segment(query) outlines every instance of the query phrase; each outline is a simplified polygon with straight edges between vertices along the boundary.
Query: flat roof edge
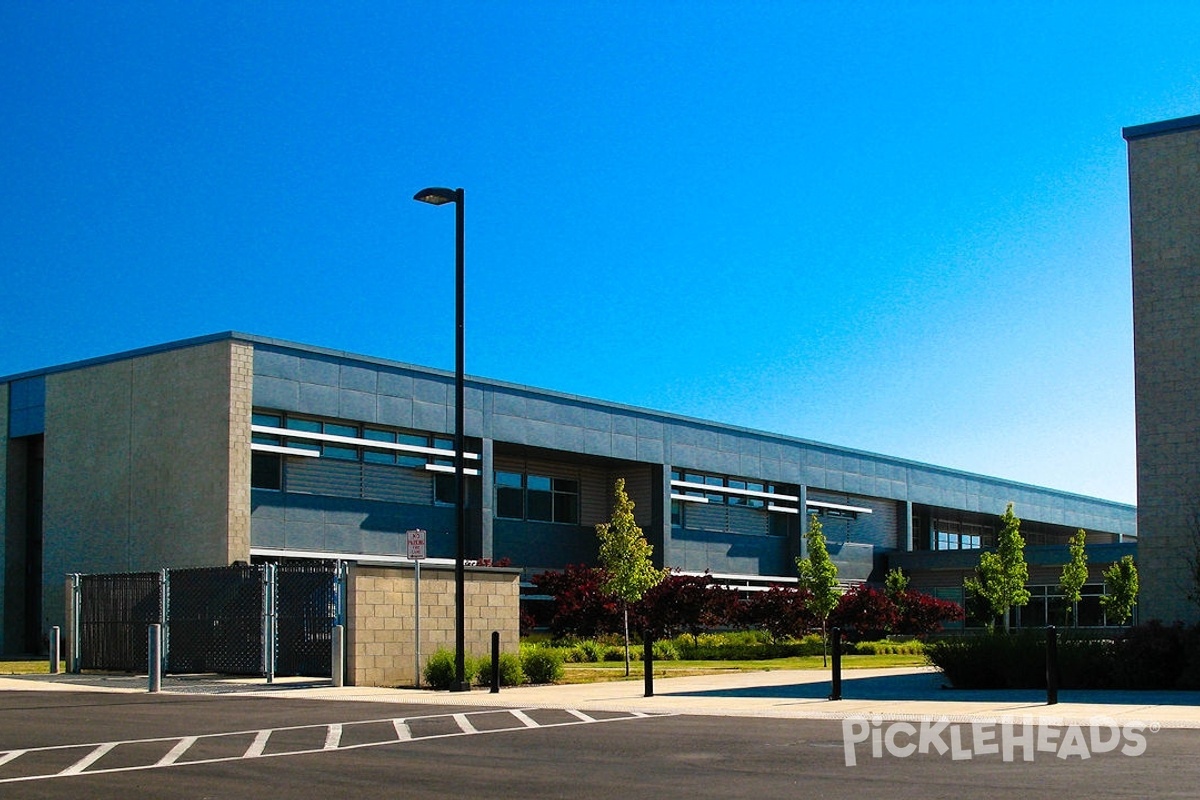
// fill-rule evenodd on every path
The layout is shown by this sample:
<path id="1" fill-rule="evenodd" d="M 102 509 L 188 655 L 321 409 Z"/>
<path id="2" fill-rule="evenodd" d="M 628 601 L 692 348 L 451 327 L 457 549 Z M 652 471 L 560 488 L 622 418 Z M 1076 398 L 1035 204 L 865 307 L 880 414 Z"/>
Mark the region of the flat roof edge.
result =
<path id="1" fill-rule="evenodd" d="M 1185 117 L 1123 128 L 1122 135 L 1128 141 L 1189 130 L 1200 129 L 1200 115 Z"/>

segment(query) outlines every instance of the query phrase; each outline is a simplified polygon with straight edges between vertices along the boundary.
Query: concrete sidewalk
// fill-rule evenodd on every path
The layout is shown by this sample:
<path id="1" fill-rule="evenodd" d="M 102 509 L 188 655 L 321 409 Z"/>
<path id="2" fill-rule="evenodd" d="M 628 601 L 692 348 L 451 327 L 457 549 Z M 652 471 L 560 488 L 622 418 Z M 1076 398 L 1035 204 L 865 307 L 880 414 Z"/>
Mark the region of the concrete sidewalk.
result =
<path id="1" fill-rule="evenodd" d="M 1136 721 L 1165 728 L 1200 728 L 1200 692 L 1060 690 L 1058 704 L 1049 706 L 1043 690 L 958 690 L 943 688 L 941 674 L 931 668 L 846 670 L 843 674 L 842 701 L 829 701 L 830 677 L 827 670 L 783 670 L 654 679 L 655 696 L 645 698 L 643 680 L 582 684 L 511 687 L 493 695 L 484 688 L 462 693 L 369 687 L 332 687 L 326 679 L 282 679 L 268 686 L 262 678 L 234 679 L 211 676 L 168 676 L 163 679 L 163 693 L 251 694 L 255 696 L 483 707 L 554 708 L 729 716 L 835 719 L 876 716 L 891 720 L 947 719 L 954 721 L 1029 717 L 1035 722 L 1087 722 L 1100 717 L 1123 723 Z M 41 675 L 0 678 L 0 691 L 58 689 L 62 690 L 146 692 L 147 677 L 127 675 Z"/>

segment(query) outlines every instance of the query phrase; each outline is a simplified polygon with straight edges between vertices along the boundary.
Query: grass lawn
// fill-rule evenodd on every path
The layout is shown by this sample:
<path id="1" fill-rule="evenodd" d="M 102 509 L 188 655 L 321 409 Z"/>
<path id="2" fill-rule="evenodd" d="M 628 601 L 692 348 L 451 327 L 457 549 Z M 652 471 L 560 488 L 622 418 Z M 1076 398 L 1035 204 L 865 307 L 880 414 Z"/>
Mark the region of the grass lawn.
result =
<path id="1" fill-rule="evenodd" d="M 0 661 L 0 675 L 41 674 L 49 674 L 49 661 L 47 657 L 37 659 L 25 659 L 6 661 Z M 60 662 L 60 672 L 66 672 L 65 662 Z"/>
<path id="2" fill-rule="evenodd" d="M 679 677 L 695 675 L 759 671 L 806 669 L 829 669 L 829 665 L 823 666 L 821 656 L 803 656 L 775 659 L 736 661 L 654 661 L 655 677 Z M 623 661 L 616 662 L 572 663 L 564 664 L 563 683 L 581 683 L 626 680 Z M 842 669 L 904 667 L 924 666 L 928 664 L 925 655 L 842 655 Z M 629 680 L 641 680 L 644 674 L 641 662 L 632 662 Z"/>

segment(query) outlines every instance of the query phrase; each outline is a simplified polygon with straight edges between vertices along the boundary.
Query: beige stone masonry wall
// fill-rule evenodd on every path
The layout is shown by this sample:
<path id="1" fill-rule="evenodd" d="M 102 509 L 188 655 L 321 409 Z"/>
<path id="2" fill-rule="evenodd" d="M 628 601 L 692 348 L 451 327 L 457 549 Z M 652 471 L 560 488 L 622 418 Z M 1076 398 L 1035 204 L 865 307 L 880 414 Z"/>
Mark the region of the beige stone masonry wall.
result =
<path id="1" fill-rule="evenodd" d="M 410 567 L 369 567 L 353 565 L 349 574 L 346 643 L 347 662 L 346 683 L 363 686 L 412 686 L 416 684 L 415 633 L 415 570 Z M 515 654 L 519 647 L 519 570 L 470 567 L 466 572 L 464 618 L 465 653 L 471 658 L 490 654 L 492 631 L 500 631 L 502 651 Z M 422 566 L 420 573 L 421 670 L 430 656 L 439 649 L 455 649 L 455 586 L 453 566 Z"/>
<path id="2" fill-rule="evenodd" d="M 1138 564 L 1141 575 L 1140 618 L 1197 622 L 1199 609 L 1186 598 L 1196 587 L 1187 567 L 1200 535 L 1200 277 L 1200 135 L 1200 130 L 1191 128 L 1129 141 L 1130 196 L 1132 229 L 1135 373 L 1138 477 Z"/>

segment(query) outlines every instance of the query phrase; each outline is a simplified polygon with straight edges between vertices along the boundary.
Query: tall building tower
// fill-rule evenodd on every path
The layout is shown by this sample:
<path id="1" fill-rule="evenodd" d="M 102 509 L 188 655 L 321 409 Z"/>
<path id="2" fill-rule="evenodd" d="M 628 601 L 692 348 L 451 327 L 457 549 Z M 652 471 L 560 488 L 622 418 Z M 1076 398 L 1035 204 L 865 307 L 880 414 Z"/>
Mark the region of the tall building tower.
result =
<path id="1" fill-rule="evenodd" d="M 1140 619 L 1198 621 L 1200 606 L 1188 596 L 1200 591 L 1193 568 L 1200 553 L 1200 115 L 1123 129 L 1128 145 L 1131 211 L 1138 495 L 1138 558 L 1141 575 Z"/>

